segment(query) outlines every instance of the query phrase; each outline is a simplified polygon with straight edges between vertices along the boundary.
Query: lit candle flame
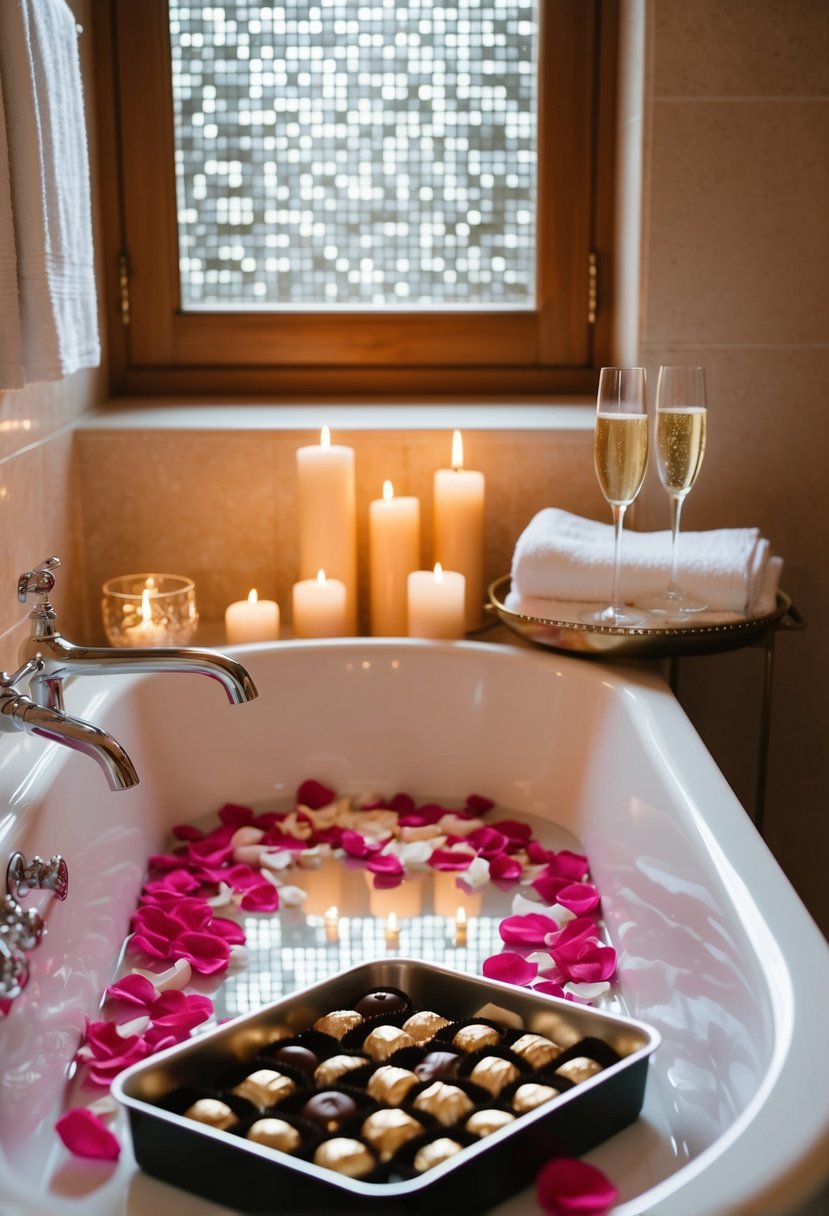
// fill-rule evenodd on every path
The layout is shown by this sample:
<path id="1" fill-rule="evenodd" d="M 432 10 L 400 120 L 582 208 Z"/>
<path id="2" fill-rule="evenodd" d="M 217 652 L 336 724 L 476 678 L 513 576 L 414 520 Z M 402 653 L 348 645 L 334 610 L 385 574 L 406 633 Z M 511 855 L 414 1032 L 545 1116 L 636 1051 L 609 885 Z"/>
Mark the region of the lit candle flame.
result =
<path id="1" fill-rule="evenodd" d="M 339 934 L 339 916 L 337 906 L 332 906 L 324 912 L 324 924 L 327 941 L 337 941 Z"/>
<path id="2" fill-rule="evenodd" d="M 150 591 L 155 592 L 156 588 L 155 580 L 153 576 L 148 576 L 145 581 L 145 589 Z"/>
<path id="3" fill-rule="evenodd" d="M 326 580 L 326 575 L 324 569 L 319 569 L 317 573 L 316 580 L 319 584 L 325 584 Z"/>
<path id="4" fill-rule="evenodd" d="M 384 500 L 388 501 L 392 499 L 394 495 L 393 485 L 390 480 L 385 480 L 383 486 L 383 496 Z"/>
<path id="5" fill-rule="evenodd" d="M 443 583 L 443 571 L 442 566 L 440 562 L 436 562 L 434 568 L 434 575 L 435 581 L 439 583 Z"/>
<path id="6" fill-rule="evenodd" d="M 391 946 L 397 946 L 399 943 L 399 929 L 396 914 L 393 912 L 389 912 L 386 924 L 385 935 L 386 943 Z"/>
<path id="7" fill-rule="evenodd" d="M 455 945 L 461 947 L 467 945 L 467 920 L 465 908 L 459 905 L 456 912 L 455 923 Z"/>
<path id="8" fill-rule="evenodd" d="M 460 430 L 455 430 L 453 433 L 451 457 L 451 463 L 453 470 L 458 471 L 463 469 L 463 445 L 462 436 Z"/>
<path id="9" fill-rule="evenodd" d="M 149 625 L 152 621 L 152 611 L 150 606 L 151 590 L 146 587 L 142 593 L 141 602 L 141 615 L 142 621 L 145 625 Z"/>
<path id="10" fill-rule="evenodd" d="M 321 429 L 320 442 L 321 447 L 326 448 L 330 448 L 331 444 L 331 440 L 330 429 L 327 425 L 323 425 Z"/>
<path id="11" fill-rule="evenodd" d="M 249 603 L 253 604 L 257 603 L 258 599 L 258 591 L 254 588 L 250 590 L 247 598 Z"/>

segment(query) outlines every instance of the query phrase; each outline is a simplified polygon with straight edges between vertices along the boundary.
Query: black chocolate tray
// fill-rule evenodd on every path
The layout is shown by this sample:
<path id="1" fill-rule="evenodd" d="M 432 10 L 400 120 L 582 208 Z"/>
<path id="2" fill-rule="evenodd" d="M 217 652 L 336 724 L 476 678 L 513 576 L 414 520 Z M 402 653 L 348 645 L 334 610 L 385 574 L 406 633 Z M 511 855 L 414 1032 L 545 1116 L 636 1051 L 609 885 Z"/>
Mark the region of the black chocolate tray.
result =
<path id="1" fill-rule="evenodd" d="M 161 1053 L 120 1073 L 112 1087 L 115 1097 L 127 1108 L 136 1159 L 146 1173 L 239 1211 L 262 1213 L 318 1212 L 389 1213 L 423 1212 L 482 1213 L 533 1182 L 538 1169 L 554 1156 L 579 1156 L 637 1119 L 643 1103 L 649 1056 L 659 1044 L 659 1034 L 648 1025 L 588 1007 L 417 961 L 394 958 L 363 964 Z M 504 1052 L 519 1033 L 528 1032 L 551 1038 L 565 1049 L 560 1059 L 591 1052 L 602 1062 L 601 1071 L 562 1090 L 556 1097 L 481 1139 L 425 1116 L 423 1142 L 438 1134 L 456 1138 L 463 1146 L 458 1154 L 418 1175 L 411 1167 L 413 1142 L 367 1178 L 353 1178 L 313 1163 L 308 1153 L 291 1154 L 244 1139 L 245 1117 L 234 1129 L 221 1131 L 184 1116 L 183 1110 L 194 1094 L 217 1094 L 229 1079 L 265 1066 L 270 1045 L 314 1036 L 313 1023 L 328 1011 L 352 1009 L 364 993 L 374 989 L 396 989 L 408 995 L 413 1010 L 433 1010 L 452 1022 L 429 1046 L 444 1047 L 458 1022 L 481 1019 L 503 1029 Z M 497 1098 L 460 1079 L 481 1109 L 508 1105 L 508 1089 Z M 359 1071 L 338 1083 L 362 1102 Z M 358 1049 L 364 1028 L 345 1036 L 336 1049 Z M 412 1067 L 411 1047 L 382 1062 Z M 288 1099 L 267 1112 L 278 1117 L 299 1105 Z M 532 1080 L 549 1081 L 550 1073 L 533 1072 Z M 463 1074 L 476 1057 L 469 1055 L 460 1066 Z"/>

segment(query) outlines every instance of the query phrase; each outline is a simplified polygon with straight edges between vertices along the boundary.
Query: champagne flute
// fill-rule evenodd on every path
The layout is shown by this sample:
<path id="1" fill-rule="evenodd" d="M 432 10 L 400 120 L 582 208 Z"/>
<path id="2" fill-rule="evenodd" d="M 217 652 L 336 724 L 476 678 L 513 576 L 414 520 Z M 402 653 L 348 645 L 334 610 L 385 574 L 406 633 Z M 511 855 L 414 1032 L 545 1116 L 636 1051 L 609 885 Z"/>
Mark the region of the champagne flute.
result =
<path id="1" fill-rule="evenodd" d="M 621 543 L 625 511 L 638 495 L 645 476 L 648 452 L 648 428 L 645 389 L 645 369 L 608 367 L 601 370 L 599 382 L 594 440 L 594 460 L 597 477 L 602 491 L 611 508 L 614 528 L 614 560 L 610 604 L 597 611 L 581 614 L 580 619 L 591 624 L 627 627 L 645 624 L 648 616 L 629 608 L 623 603 L 618 589 L 621 560 Z"/>
<path id="2" fill-rule="evenodd" d="M 642 598 L 640 602 L 654 614 L 679 617 L 704 610 L 708 605 L 684 593 L 678 582 L 678 564 L 680 521 L 683 504 L 698 476 L 705 452 L 707 421 L 706 393 L 704 367 L 661 366 L 658 379 L 656 409 L 656 430 L 657 464 L 660 479 L 670 498 L 671 514 L 672 549 L 670 578 L 666 590 L 658 595 Z"/>

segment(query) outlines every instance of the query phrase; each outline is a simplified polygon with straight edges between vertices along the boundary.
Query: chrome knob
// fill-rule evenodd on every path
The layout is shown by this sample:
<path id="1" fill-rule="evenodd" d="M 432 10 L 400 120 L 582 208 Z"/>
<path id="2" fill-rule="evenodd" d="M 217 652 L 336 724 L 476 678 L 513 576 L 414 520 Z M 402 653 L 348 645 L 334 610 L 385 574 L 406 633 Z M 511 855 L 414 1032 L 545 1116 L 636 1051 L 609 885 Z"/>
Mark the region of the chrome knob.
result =
<path id="1" fill-rule="evenodd" d="M 14 899 L 24 899 L 32 889 L 50 889 L 58 900 L 65 900 L 68 894 L 68 867 L 63 857 L 59 854 L 54 855 L 47 863 L 36 854 L 28 864 L 23 853 L 16 852 L 11 857 L 7 870 L 7 890 Z"/>

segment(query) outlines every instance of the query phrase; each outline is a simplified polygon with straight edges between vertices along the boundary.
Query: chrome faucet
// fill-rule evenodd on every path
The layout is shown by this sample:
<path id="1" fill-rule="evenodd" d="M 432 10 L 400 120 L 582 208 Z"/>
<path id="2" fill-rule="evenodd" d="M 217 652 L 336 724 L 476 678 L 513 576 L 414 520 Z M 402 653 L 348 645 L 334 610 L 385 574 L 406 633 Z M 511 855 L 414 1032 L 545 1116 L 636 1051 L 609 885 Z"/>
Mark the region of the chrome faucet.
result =
<path id="1" fill-rule="evenodd" d="M 15 687 L 19 680 L 36 676 L 41 666 L 39 659 L 29 660 L 13 675 L 0 671 L 0 732 L 20 730 L 59 743 L 88 755 L 97 762 L 104 772 L 111 790 L 127 789 L 137 785 L 139 779 L 130 757 L 123 748 L 113 737 L 91 724 L 66 714 L 61 710 L 39 705 Z"/>
<path id="2" fill-rule="evenodd" d="M 241 704 L 253 700 L 258 694 L 252 678 L 241 664 L 225 655 L 204 649 L 171 647 L 127 648 L 88 647 L 75 644 L 62 637 L 56 626 L 56 615 L 48 597 L 55 586 L 54 570 L 61 564 L 57 557 L 49 557 L 38 567 L 21 575 L 18 581 L 18 599 L 25 604 L 32 593 L 38 597 L 30 618 L 32 625 L 31 633 L 20 648 L 20 663 L 37 660 L 38 668 L 31 676 L 28 686 L 35 704 L 63 712 L 62 684 L 72 675 L 133 674 L 172 672 L 193 672 L 217 680 L 223 687 L 230 703 Z"/>

